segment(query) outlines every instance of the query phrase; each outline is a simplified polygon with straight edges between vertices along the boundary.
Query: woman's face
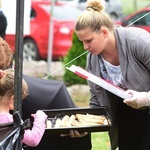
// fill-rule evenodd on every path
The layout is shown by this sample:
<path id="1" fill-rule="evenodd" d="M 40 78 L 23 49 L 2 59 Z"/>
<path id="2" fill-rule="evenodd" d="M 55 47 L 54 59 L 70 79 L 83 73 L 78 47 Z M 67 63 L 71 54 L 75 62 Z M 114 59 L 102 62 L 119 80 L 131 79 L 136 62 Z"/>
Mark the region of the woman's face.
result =
<path id="1" fill-rule="evenodd" d="M 98 31 L 94 31 L 94 32 L 92 31 L 88 28 L 78 31 L 76 31 L 76 33 L 80 41 L 82 41 L 84 46 L 84 49 L 87 50 L 95 55 L 97 55 L 101 53 L 105 48 L 105 47 L 107 40 L 107 33 L 102 29 Z"/>

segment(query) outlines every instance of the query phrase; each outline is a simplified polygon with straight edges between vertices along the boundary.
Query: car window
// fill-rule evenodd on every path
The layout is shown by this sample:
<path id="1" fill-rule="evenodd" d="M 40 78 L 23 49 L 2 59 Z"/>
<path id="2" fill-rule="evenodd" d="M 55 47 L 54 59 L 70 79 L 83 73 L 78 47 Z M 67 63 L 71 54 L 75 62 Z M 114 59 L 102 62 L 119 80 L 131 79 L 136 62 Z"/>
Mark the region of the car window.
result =
<path id="1" fill-rule="evenodd" d="M 149 27 L 150 23 L 150 12 L 149 14 L 145 16 L 145 21 L 146 25 L 148 25 Z"/>
<path id="2" fill-rule="evenodd" d="M 77 18 L 81 12 L 81 10 L 78 10 L 80 9 L 74 7 L 70 7 L 66 5 L 62 5 L 58 6 L 55 5 L 53 8 L 53 17 L 59 20 L 73 20 L 77 19 Z M 51 7 L 49 6 L 44 5 L 42 6 L 49 14 L 51 10 Z"/>
<path id="3" fill-rule="evenodd" d="M 31 11 L 30 15 L 30 19 L 34 19 L 35 18 L 37 14 L 35 10 L 32 8 Z"/>
<path id="4" fill-rule="evenodd" d="M 88 0 L 79 0 L 79 3 L 86 2 Z"/>
<path id="5" fill-rule="evenodd" d="M 64 7 L 60 6 L 57 6 L 59 7 L 55 7 L 54 10 L 54 17 L 60 20 L 65 20 L 63 19 L 69 20 L 73 20 L 77 19 L 77 18 L 81 12 L 80 10 L 73 7 L 63 6 Z"/>
<path id="6" fill-rule="evenodd" d="M 130 24 L 132 23 L 135 22 L 134 25 L 150 25 L 150 14 L 148 14 L 147 16 L 143 17 L 145 14 L 147 14 L 148 12 L 143 12 L 138 14 L 139 14 L 130 19 L 128 22 L 128 24 Z M 143 18 L 142 17 L 143 17 Z M 139 19 L 139 20 L 138 20 Z M 136 20 L 137 20 L 137 21 Z M 136 22 L 135 21 L 136 21 Z"/>

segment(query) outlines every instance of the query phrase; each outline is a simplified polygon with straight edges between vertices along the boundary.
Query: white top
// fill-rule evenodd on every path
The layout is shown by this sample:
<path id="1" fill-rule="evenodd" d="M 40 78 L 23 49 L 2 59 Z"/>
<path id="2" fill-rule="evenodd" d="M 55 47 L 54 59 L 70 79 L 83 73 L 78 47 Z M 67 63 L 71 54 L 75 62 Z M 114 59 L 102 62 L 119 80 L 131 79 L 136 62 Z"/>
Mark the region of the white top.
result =
<path id="1" fill-rule="evenodd" d="M 122 76 L 120 65 L 116 66 L 113 65 L 109 63 L 109 62 L 102 58 L 107 71 L 109 77 L 109 81 L 113 82 L 115 85 L 119 85 L 122 84 L 123 79 Z"/>

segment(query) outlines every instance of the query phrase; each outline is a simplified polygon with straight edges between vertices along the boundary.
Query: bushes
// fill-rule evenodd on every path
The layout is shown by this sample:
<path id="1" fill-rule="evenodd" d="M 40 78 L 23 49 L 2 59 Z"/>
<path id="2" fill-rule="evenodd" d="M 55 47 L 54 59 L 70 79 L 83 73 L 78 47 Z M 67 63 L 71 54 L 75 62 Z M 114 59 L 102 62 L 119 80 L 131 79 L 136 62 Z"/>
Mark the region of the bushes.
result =
<path id="1" fill-rule="evenodd" d="M 76 58 L 85 52 L 85 51 L 83 47 L 83 43 L 80 41 L 79 40 L 75 32 L 73 34 L 73 39 L 72 43 L 73 42 L 72 46 L 68 52 L 68 54 L 62 61 L 64 65 L 67 64 L 68 64 L 67 67 L 69 67 L 73 64 L 77 66 L 79 66 L 83 68 L 85 68 L 86 62 L 87 53 L 78 58 Z M 72 72 L 66 69 L 65 68 L 65 73 L 63 77 L 63 82 L 64 80 L 65 84 L 69 86 L 75 84 L 87 84 L 87 81 L 84 79 L 76 75 Z"/>

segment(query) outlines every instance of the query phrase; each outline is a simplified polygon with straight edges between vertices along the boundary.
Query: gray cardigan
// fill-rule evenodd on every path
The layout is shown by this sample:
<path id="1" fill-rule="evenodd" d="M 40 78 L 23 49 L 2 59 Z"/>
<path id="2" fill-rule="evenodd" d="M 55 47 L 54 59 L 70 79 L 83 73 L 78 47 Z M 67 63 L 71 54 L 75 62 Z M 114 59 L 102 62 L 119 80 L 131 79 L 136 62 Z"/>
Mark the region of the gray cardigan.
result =
<path id="1" fill-rule="evenodd" d="M 138 28 L 130 27 L 126 28 L 122 27 L 117 27 L 114 32 L 117 44 L 120 65 L 125 84 L 128 89 L 130 89 L 138 91 L 150 91 L 150 34 L 146 31 L 142 29 Z M 116 111 L 118 103 L 120 99 L 120 98 L 112 94 L 93 83 L 89 82 L 88 82 L 90 89 L 91 94 L 90 101 L 90 107 L 106 106 L 108 107 L 110 111 L 110 115 L 112 119 L 112 125 L 113 125 L 109 133 L 111 142 L 112 150 L 114 150 L 117 146 L 117 118 Z M 94 75 L 101 76 L 98 55 L 93 55 L 92 53 L 88 53 L 87 60 L 86 70 L 94 74 Z"/>

